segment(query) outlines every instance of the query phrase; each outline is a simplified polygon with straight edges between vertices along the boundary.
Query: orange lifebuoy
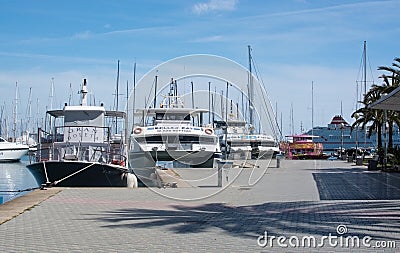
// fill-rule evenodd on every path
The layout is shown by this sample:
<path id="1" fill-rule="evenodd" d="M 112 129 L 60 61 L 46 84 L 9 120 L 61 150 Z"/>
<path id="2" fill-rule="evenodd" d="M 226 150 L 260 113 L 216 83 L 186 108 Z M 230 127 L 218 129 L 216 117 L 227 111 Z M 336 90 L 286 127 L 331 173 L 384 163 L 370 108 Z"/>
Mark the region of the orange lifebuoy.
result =
<path id="1" fill-rule="evenodd" d="M 142 130 L 141 128 L 135 128 L 133 132 L 135 133 L 133 134 L 139 134 L 143 131 Z"/>
<path id="2" fill-rule="evenodd" d="M 213 132 L 213 130 L 209 128 L 206 128 L 205 131 L 205 133 L 211 135 Z"/>

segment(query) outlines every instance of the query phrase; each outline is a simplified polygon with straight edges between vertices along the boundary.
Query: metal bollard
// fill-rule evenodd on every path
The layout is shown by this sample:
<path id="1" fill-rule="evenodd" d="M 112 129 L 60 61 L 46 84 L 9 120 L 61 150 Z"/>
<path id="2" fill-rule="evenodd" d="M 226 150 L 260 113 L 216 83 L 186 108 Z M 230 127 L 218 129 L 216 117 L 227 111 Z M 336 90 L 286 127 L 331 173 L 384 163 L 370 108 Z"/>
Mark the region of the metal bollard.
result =
<path id="1" fill-rule="evenodd" d="M 276 167 L 279 168 L 280 168 L 280 164 L 281 156 L 280 155 L 276 155 Z"/>

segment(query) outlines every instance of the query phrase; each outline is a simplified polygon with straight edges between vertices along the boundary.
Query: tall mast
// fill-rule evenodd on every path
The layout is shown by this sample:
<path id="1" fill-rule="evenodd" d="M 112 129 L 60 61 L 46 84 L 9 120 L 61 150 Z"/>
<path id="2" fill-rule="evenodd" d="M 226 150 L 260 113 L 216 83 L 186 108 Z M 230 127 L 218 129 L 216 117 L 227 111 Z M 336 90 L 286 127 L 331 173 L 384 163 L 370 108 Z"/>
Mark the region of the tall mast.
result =
<path id="1" fill-rule="evenodd" d="M 120 61 L 118 59 L 117 66 L 117 73 L 116 90 L 116 111 L 118 111 L 119 107 L 119 65 Z M 118 132 L 118 118 L 116 115 L 115 122 L 115 134 L 119 133 Z"/>
<path id="2" fill-rule="evenodd" d="M 157 91 L 157 87 L 158 77 L 156 74 L 155 78 L 155 82 L 154 97 L 153 104 L 153 108 L 156 108 L 156 103 Z"/>
<path id="3" fill-rule="evenodd" d="M 53 106 L 54 92 L 54 78 L 51 79 L 51 83 L 50 98 L 50 110 L 53 110 Z"/>
<path id="4" fill-rule="evenodd" d="M 191 82 L 191 95 L 192 105 L 192 109 L 196 108 L 195 107 L 195 105 L 194 102 L 195 104 L 194 99 L 194 84 L 192 80 Z"/>
<path id="5" fill-rule="evenodd" d="M 363 66 L 363 72 L 364 78 L 363 76 L 364 88 L 364 96 L 365 96 L 367 92 L 366 91 L 366 85 L 367 87 L 366 82 L 367 84 L 366 75 L 366 71 L 367 73 L 366 66 L 367 68 L 366 59 L 367 50 L 366 45 L 366 41 L 364 41 L 364 45 L 363 60 L 364 65 Z"/>
<path id="6" fill-rule="evenodd" d="M 365 98 L 367 91 L 366 93 L 367 81 L 367 73 L 366 75 L 367 69 L 367 61 L 366 56 L 367 54 L 366 41 L 364 41 L 364 45 L 363 60 L 364 61 L 363 72 L 364 78 L 363 76 L 364 86 L 364 98 Z M 364 131 L 364 146 L 366 149 L 366 142 L 367 132 L 367 128 L 365 128 Z"/>
<path id="7" fill-rule="evenodd" d="M 27 129 L 31 128 L 31 121 L 32 117 L 31 113 L 32 111 L 31 107 L 32 101 L 31 96 L 32 98 L 32 88 L 31 86 L 29 91 L 28 108 L 28 116 L 26 128 L 25 130 L 29 130 Z"/>
<path id="8" fill-rule="evenodd" d="M 208 82 L 208 122 L 210 125 L 211 121 L 211 82 Z"/>
<path id="9" fill-rule="evenodd" d="M 311 110 L 312 112 L 310 113 L 312 114 L 311 117 L 311 125 L 312 123 L 311 130 L 312 136 L 314 135 L 313 132 L 314 128 L 313 130 L 314 124 L 314 93 L 313 95 L 314 90 L 313 86 L 313 82 L 312 80 L 311 89 L 311 98 L 312 96 L 311 101 L 312 99 Z M 312 139 L 313 141 L 313 136 Z"/>
<path id="10" fill-rule="evenodd" d="M 133 76 L 133 107 L 132 112 L 133 110 L 132 115 L 132 130 L 133 130 L 135 123 L 135 110 L 136 94 L 136 62 L 134 63 Z"/>
<path id="11" fill-rule="evenodd" d="M 253 104 L 252 106 L 253 100 L 253 83 L 252 70 L 252 66 L 251 64 L 252 60 L 251 53 L 251 49 L 250 45 L 248 45 L 249 71 L 249 118 L 249 122 L 251 126 L 250 131 L 251 135 L 253 132 Z"/>
<path id="12" fill-rule="evenodd" d="M 13 141 L 17 140 L 16 139 L 17 123 L 17 113 L 18 97 L 18 85 L 16 81 L 15 98 L 14 110 L 13 117 L 14 115 L 13 128 Z"/>

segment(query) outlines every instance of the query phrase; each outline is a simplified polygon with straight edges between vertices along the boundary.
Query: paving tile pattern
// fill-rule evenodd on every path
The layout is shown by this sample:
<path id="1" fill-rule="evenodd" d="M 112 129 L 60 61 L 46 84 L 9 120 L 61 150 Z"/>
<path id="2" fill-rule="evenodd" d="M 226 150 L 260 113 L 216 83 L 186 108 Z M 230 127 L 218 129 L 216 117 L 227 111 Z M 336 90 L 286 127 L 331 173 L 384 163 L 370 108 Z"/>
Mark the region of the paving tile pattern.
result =
<path id="1" fill-rule="evenodd" d="M 235 173 L 241 175 L 234 180 L 225 181 L 225 189 L 217 194 L 211 194 L 216 188 L 211 186 L 217 178 L 210 178 L 208 182 L 201 182 L 208 187 L 172 188 L 174 189 L 76 188 L 66 189 L 13 219 L 0 225 L 0 249 L 4 252 L 400 252 L 400 199 L 399 194 L 400 178 L 398 174 L 373 173 L 340 161 L 282 161 L 281 168 L 265 168 L 261 165 L 257 172 L 247 168 L 240 172 L 230 171 L 231 175 Z M 312 236 L 318 239 L 328 235 L 339 236 L 336 230 L 340 224 L 348 230 L 342 236 L 372 237 L 371 244 L 380 241 L 397 243 L 397 248 L 379 248 L 331 246 L 326 243 L 323 247 L 281 247 L 276 240 L 270 245 L 263 247 L 258 245 L 258 238 L 266 233 L 270 236 L 279 236 L 303 238 Z M 249 183 L 251 175 L 263 175 L 256 184 Z M 199 200 L 187 201 L 191 196 L 210 196 Z M 190 172 L 181 170 L 183 176 Z"/>

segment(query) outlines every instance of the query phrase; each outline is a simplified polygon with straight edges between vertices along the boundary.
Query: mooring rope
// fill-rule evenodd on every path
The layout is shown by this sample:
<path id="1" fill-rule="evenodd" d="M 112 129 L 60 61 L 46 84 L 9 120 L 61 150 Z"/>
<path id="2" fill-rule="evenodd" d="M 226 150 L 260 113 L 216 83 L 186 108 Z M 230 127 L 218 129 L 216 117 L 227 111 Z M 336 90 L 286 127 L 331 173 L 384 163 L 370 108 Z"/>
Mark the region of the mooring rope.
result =
<path id="1" fill-rule="evenodd" d="M 50 184 L 47 173 L 47 169 L 45 163 L 45 161 L 43 161 L 43 165 L 46 179 L 46 184 Z"/>
<path id="2" fill-rule="evenodd" d="M 95 165 L 95 163 L 91 163 L 91 164 L 71 174 L 59 180 L 54 181 L 54 185 L 56 185 L 60 182 L 64 181 L 64 180 L 69 178 L 89 168 L 94 165 Z"/>

